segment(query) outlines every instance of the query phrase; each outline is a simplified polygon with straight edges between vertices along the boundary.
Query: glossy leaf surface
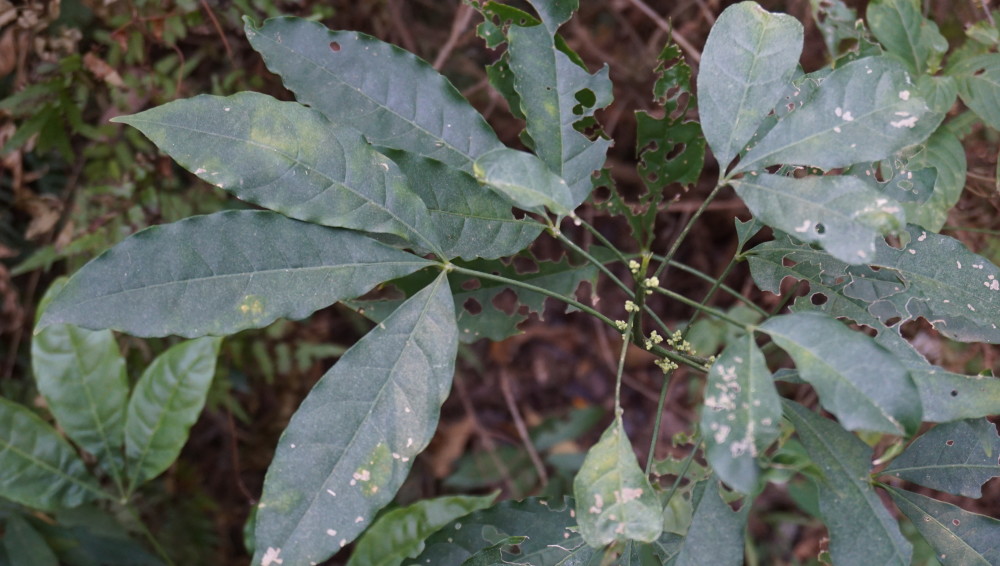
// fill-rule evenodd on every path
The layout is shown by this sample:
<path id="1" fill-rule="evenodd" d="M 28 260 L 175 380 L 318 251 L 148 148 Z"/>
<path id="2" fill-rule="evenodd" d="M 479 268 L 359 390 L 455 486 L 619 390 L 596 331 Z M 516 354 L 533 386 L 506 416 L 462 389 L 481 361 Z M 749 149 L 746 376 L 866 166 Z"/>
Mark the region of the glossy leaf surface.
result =
<path id="1" fill-rule="evenodd" d="M 756 487 L 759 469 L 755 460 L 778 436 L 782 411 L 780 400 L 764 358 L 752 335 L 748 334 L 724 348 L 708 373 L 704 404 L 701 415 L 701 430 L 705 431 L 706 457 L 720 479 L 742 493 L 752 493 Z"/>
<path id="2" fill-rule="evenodd" d="M 984 419 L 975 419 L 940 424 L 918 438 L 885 469 L 884 473 L 934 489 L 967 497 L 978 498 L 982 495 L 981 486 L 993 477 L 1000 476 L 1000 437 L 994 424 Z"/>
<path id="3" fill-rule="evenodd" d="M 920 533 L 935 549 L 937 558 L 943 566 L 990 566 L 1000 563 L 1000 520 L 966 511 L 954 505 L 911 492 L 888 487 L 888 491 L 896 505 L 911 521 Z"/>
<path id="4" fill-rule="evenodd" d="M 153 360 L 136 383 L 129 402 L 125 430 L 125 441 L 130 487 L 133 488 L 163 472 L 176 459 L 187 440 L 190 429 L 200 415 L 215 373 L 216 361 L 221 340 L 214 338 L 202 338 L 180 343 L 170 348 Z"/>
<path id="5" fill-rule="evenodd" d="M 474 165 L 474 174 L 478 180 L 503 195 L 520 208 L 537 212 L 543 212 L 543 207 L 561 216 L 570 214 L 574 206 L 573 197 L 565 180 L 550 171 L 543 161 L 531 154 L 511 149 L 499 149 L 487 153 L 478 158 Z"/>
<path id="6" fill-rule="evenodd" d="M 470 513 L 489 507 L 493 502 L 495 495 L 481 497 L 461 496 L 453 496 L 422 500 L 407 506 L 390 511 L 377 519 L 358 541 L 353 553 L 347 563 L 348 566 L 397 566 L 407 558 L 413 558 L 425 549 L 424 541 L 431 535 L 453 521 Z"/>
<path id="7" fill-rule="evenodd" d="M 830 536 L 830 553 L 835 564 L 876 564 L 890 566 L 910 566 L 912 547 L 901 534 L 897 523 L 888 512 L 871 486 L 866 480 L 871 466 L 872 450 L 859 439 L 839 426 L 794 402 L 786 401 L 784 405 L 786 418 L 790 420 L 809 455 L 824 475 L 818 483 L 819 509 Z"/>
<path id="8" fill-rule="evenodd" d="M 770 335 L 774 341 L 792 357 L 802 378 L 815 388 L 824 407 L 836 415 L 842 426 L 848 430 L 864 430 L 898 434 L 914 432 L 920 424 L 922 415 L 919 394 L 905 367 L 889 352 L 878 345 L 869 336 L 851 330 L 835 319 L 818 313 L 796 313 L 772 318 L 760 326 L 760 330 Z"/>
<path id="9" fill-rule="evenodd" d="M 740 511 L 733 511 L 723 499 L 720 484 L 712 477 L 705 483 L 700 494 L 695 494 L 695 509 L 691 524 L 684 539 L 678 556 L 674 566 L 740 566 L 743 562 L 743 541 L 750 505 L 750 501 L 743 501 Z"/>
<path id="10" fill-rule="evenodd" d="M 0 496 L 30 507 L 45 510 L 53 510 L 65 507 L 74 507 L 103 496 L 102 491 L 72 447 L 49 425 L 27 408 L 0 397 L 0 468 L 3 472 L 0 476 Z"/>
<path id="11" fill-rule="evenodd" d="M 702 128 L 708 144 L 724 170 L 749 141 L 782 94 L 796 69 L 803 45 L 803 28 L 796 19 L 788 15 L 768 13 L 754 2 L 741 2 L 726 9 L 719 17 L 710 32 L 704 48 L 697 81 Z"/>
<path id="12" fill-rule="evenodd" d="M 294 92 L 298 101 L 322 113 L 333 123 L 347 125 L 359 131 L 373 144 L 417 153 L 469 172 L 473 161 L 481 154 L 503 146 L 486 122 L 448 81 L 428 64 L 407 51 L 359 32 L 330 31 L 321 24 L 298 18 L 271 18 L 258 28 L 248 21 L 245 29 L 250 43 L 262 56 L 269 69 L 282 77 L 285 86 Z"/>
<path id="13" fill-rule="evenodd" d="M 645 474 L 639 466 L 620 416 L 612 422 L 595 445 L 591 447 L 574 481 L 574 495 L 576 499 L 576 517 L 579 522 L 581 535 L 590 546 L 598 548 L 613 542 L 631 540 L 643 542 L 651 542 L 657 539 L 662 532 L 663 519 L 661 506 Z"/>
<path id="14" fill-rule="evenodd" d="M 450 389 L 458 341 L 453 302 L 444 273 L 430 285 L 413 296 L 351 348 L 316 385 L 298 409 L 281 438 L 269 469 L 257 515 L 255 565 L 268 556 L 293 565 L 325 560 L 361 533 L 373 520 L 376 512 L 391 500 L 408 473 L 414 457 L 426 447 L 436 427 L 440 408 Z"/>
<path id="15" fill-rule="evenodd" d="M 299 319 L 340 300 L 359 296 L 384 280 L 405 275 L 431 264 L 419 257 L 382 245 L 358 233 L 328 228 L 292 220 L 275 213 L 263 211 L 232 211 L 188 218 L 176 223 L 146 228 L 90 262 L 74 275 L 44 313 L 39 325 L 70 323 L 93 328 L 112 328 L 137 336 L 160 336 L 175 334 L 187 337 L 229 334 L 243 329 L 265 327 L 279 317 Z"/>

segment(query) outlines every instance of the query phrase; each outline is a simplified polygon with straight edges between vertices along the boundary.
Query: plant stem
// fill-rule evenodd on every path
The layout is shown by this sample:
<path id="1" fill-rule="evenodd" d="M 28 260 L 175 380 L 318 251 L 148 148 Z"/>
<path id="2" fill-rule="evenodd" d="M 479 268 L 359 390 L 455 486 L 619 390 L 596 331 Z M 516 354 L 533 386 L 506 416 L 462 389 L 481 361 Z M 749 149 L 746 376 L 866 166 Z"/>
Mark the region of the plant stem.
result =
<path id="1" fill-rule="evenodd" d="M 766 310 L 752 302 L 738 291 L 720 282 L 725 278 L 717 279 L 683 263 L 672 260 L 668 262 L 671 267 L 675 267 L 685 272 L 695 276 L 705 281 L 714 282 L 719 281 L 718 288 L 729 294 L 760 314 L 766 316 L 770 315 Z M 654 259 L 661 259 L 663 256 L 654 256 Z"/>
<path id="2" fill-rule="evenodd" d="M 703 298 L 700 303 L 703 308 L 712 308 L 707 306 L 707 304 L 712 298 L 721 285 L 723 280 L 727 277 L 732 269 L 735 265 L 737 260 L 737 256 L 734 256 L 729 262 L 723 272 L 719 277 L 714 279 L 714 282 Z M 688 328 L 694 322 L 697 317 L 702 311 L 697 309 L 688 320 Z"/>
<path id="3" fill-rule="evenodd" d="M 615 417 L 619 419 L 622 412 L 620 394 L 626 356 L 633 332 L 633 324 L 635 320 L 635 313 L 630 313 L 627 321 L 628 325 L 624 333 L 623 338 L 617 371 L 615 390 Z"/>
<path id="4" fill-rule="evenodd" d="M 684 304 L 692 307 L 697 310 L 716 317 L 748 332 L 752 330 L 753 326 L 732 318 L 725 313 L 714 308 L 706 306 L 700 303 L 668 289 L 661 287 L 655 287 L 655 291 Z"/>
<path id="5" fill-rule="evenodd" d="M 645 466 L 645 473 L 647 476 L 651 473 L 652 467 L 655 457 L 655 450 L 657 443 L 667 396 L 670 387 L 670 383 L 675 373 L 675 369 L 664 375 L 664 381 L 662 385 L 657 407 L 652 436 Z"/>
<path id="6" fill-rule="evenodd" d="M 685 459 L 681 472 L 677 476 L 671 488 L 667 493 L 666 497 L 664 500 L 664 506 L 667 506 L 679 487 L 680 482 L 686 475 L 693 461 L 695 455 L 700 448 L 702 443 L 700 439 L 699 439 Z"/>
<path id="7" fill-rule="evenodd" d="M 686 238 L 695 223 L 707 208 L 710 203 L 725 184 L 720 180 L 701 204 L 689 220 L 673 243 L 661 262 L 655 273 L 657 277 L 661 276 L 672 260 L 680 246 Z"/>
<path id="8" fill-rule="evenodd" d="M 588 231 L 603 245 L 612 251 L 622 263 L 627 263 L 628 257 L 621 252 L 604 235 L 591 224 L 579 217 L 574 212 L 570 217 L 575 224 L 582 226 Z"/>
<path id="9" fill-rule="evenodd" d="M 634 297 L 634 293 L 630 287 L 622 281 L 599 260 L 586 251 L 581 248 L 560 231 L 553 227 L 549 230 L 553 235 L 569 249 L 583 257 L 608 277 L 620 288 L 625 291 L 626 294 L 630 299 Z"/>

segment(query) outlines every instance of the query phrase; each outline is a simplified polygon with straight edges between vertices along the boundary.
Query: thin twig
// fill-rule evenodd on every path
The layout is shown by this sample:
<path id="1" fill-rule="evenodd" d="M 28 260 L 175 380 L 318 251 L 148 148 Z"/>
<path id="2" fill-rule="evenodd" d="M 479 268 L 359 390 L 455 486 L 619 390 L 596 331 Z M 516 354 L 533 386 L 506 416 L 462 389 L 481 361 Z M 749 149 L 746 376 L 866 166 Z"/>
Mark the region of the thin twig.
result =
<path id="1" fill-rule="evenodd" d="M 462 34 L 468 26 L 474 12 L 472 8 L 466 4 L 462 4 L 459 8 L 453 21 L 451 29 L 448 38 L 436 57 L 433 63 L 433 68 L 439 71 L 447 60 Z"/>
<path id="2" fill-rule="evenodd" d="M 509 374 L 505 365 L 500 365 L 499 372 L 501 390 L 509 411 L 512 416 L 515 427 L 526 450 L 535 468 L 543 487 L 548 484 L 548 476 L 544 464 L 532 442 L 526 425 L 523 419 L 511 389 Z"/>
<path id="3" fill-rule="evenodd" d="M 201 5 L 207 14 L 222 42 L 228 58 L 231 64 L 234 64 L 233 53 L 226 37 L 213 11 L 208 4 L 206 0 L 201 0 Z"/>
<path id="4" fill-rule="evenodd" d="M 520 494 L 507 467 L 497 455 L 497 445 L 479 421 L 475 410 L 467 391 L 464 380 L 461 375 L 457 373 L 453 380 L 456 392 L 467 416 L 472 422 L 474 431 L 480 439 L 503 480 L 509 492 L 516 496 Z"/>
<path id="5" fill-rule="evenodd" d="M 674 42 L 678 44 L 688 55 L 695 64 L 700 63 L 701 54 L 699 50 L 689 41 L 674 29 L 669 22 L 662 18 L 660 15 L 641 0 L 629 0 L 627 1 L 644 13 L 648 17 L 660 28 L 670 34 Z"/>

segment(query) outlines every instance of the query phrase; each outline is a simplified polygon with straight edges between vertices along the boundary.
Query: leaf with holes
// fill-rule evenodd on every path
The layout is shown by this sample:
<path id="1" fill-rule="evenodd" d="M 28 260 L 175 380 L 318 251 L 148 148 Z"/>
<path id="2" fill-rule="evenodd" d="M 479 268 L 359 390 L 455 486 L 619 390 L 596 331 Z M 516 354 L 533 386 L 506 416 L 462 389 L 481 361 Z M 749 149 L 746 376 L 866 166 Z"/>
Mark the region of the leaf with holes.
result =
<path id="1" fill-rule="evenodd" d="M 1000 54 L 993 53 L 959 60 L 948 69 L 948 74 L 955 77 L 958 82 L 958 92 L 963 102 L 981 118 L 986 124 L 995 129 L 1000 130 Z"/>
<path id="2" fill-rule="evenodd" d="M 804 242 L 818 243 L 837 259 L 850 263 L 866 263 L 874 254 L 877 242 L 882 240 L 882 235 L 898 231 L 904 226 L 905 220 L 900 204 L 867 186 L 864 182 L 850 176 L 811 176 L 799 179 L 777 175 L 762 173 L 745 177 L 731 184 L 756 217 L 766 224 L 795 236 Z"/>
<path id="3" fill-rule="evenodd" d="M 743 542 L 750 505 L 750 501 L 743 500 L 739 511 L 733 511 L 723 498 L 722 488 L 714 476 L 696 488 L 693 501 L 695 509 L 691 525 L 683 541 L 675 566 L 740 566 L 743 562 Z"/>
<path id="4" fill-rule="evenodd" d="M 321 24 L 298 18 L 271 18 L 257 28 L 245 17 L 247 37 L 254 49 L 260 53 L 269 69 L 281 77 L 285 86 L 294 92 L 298 101 L 322 113 L 333 123 L 346 125 L 359 131 L 373 144 L 417 153 L 471 173 L 472 163 L 480 154 L 503 146 L 485 120 L 462 96 L 449 81 L 421 59 L 406 51 L 359 32 L 331 31 Z"/>
<path id="5" fill-rule="evenodd" d="M 886 486 L 888 492 L 899 509 L 909 518 L 923 538 L 929 542 L 936 552 L 936 557 L 943 566 L 992 566 L 1000 563 L 1000 520 L 966 511 L 957 506 L 914 493 Z"/>
<path id="6" fill-rule="evenodd" d="M 95 259 L 78 271 L 48 306 L 38 327 L 67 322 L 91 328 L 112 328 L 137 336 L 161 336 L 176 334 L 187 337 L 233 333 L 243 329 L 265 327 L 280 317 L 299 319 L 340 300 L 360 296 L 382 281 L 405 275 L 432 264 L 428 260 L 388 247 L 357 233 L 300 222 L 268 211 L 231 211 L 193 217 L 171 224 L 151 227 L 137 233 Z"/>
<path id="7" fill-rule="evenodd" d="M 948 422 L 960 419 L 981 418 L 995 415 L 1000 404 L 1000 378 L 989 375 L 966 375 L 950 372 L 930 364 L 918 364 L 906 362 L 919 391 L 924 412 L 924 420 L 931 422 Z"/>
<path id="8" fill-rule="evenodd" d="M 440 407 L 450 390 L 458 341 L 453 302 L 444 273 L 429 285 L 413 296 L 347 351 L 302 402 L 280 440 L 267 476 L 257 514 L 255 565 L 267 556 L 295 564 L 324 561 L 362 532 L 372 522 L 377 511 L 391 501 L 409 471 L 414 457 L 426 447 L 437 425 Z"/>
<path id="9" fill-rule="evenodd" d="M 421 246 L 436 249 L 427 209 L 423 202 L 408 186 L 405 178 L 390 160 L 373 149 L 356 130 L 328 121 L 321 113 L 293 102 L 281 102 L 263 94 L 244 92 L 229 97 L 201 96 L 172 102 L 135 115 L 115 118 L 138 129 L 183 166 L 213 185 L 227 190 L 239 198 L 297 219 L 323 225 L 397 235 Z"/>
<path id="10" fill-rule="evenodd" d="M 796 19 L 787 15 L 768 13 L 754 2 L 742 2 L 725 9 L 710 32 L 704 48 L 697 81 L 702 129 L 709 145 L 724 170 L 749 141 L 784 91 L 796 70 L 803 43 L 803 28 Z"/>
<path id="11" fill-rule="evenodd" d="M 752 335 L 748 334 L 726 347 L 709 370 L 701 416 L 701 430 L 705 431 L 706 457 L 720 479 L 742 493 L 753 493 L 756 489 L 759 469 L 755 460 L 778 438 L 781 413 L 780 400 L 764 358 Z"/>
<path id="12" fill-rule="evenodd" d="M 793 358 L 801 377 L 816 389 L 823 407 L 836 415 L 841 425 L 848 430 L 865 430 L 899 435 L 915 432 L 921 422 L 922 415 L 919 394 L 907 370 L 897 358 L 866 335 L 851 330 L 835 319 L 814 311 L 773 317 L 759 327 L 760 331 L 766 333 Z"/>
<path id="13" fill-rule="evenodd" d="M 890 566 L 910 566 L 912 547 L 901 534 L 897 523 L 888 512 L 867 480 L 871 465 L 872 450 L 859 439 L 836 424 L 791 401 L 784 401 L 784 412 L 809 455 L 822 472 L 822 477 L 817 482 L 820 512 L 830 536 L 830 553 L 835 564 L 876 564 Z"/>
<path id="14" fill-rule="evenodd" d="M 576 500 L 576 517 L 579 522 L 581 534 L 589 546 L 598 548 L 611 543 L 629 540 L 651 542 L 657 539 L 663 531 L 663 521 L 661 505 L 646 476 L 639 466 L 619 415 L 605 431 L 598 442 L 591 447 L 574 481 L 574 496 Z"/>
<path id="15" fill-rule="evenodd" d="M 835 69 L 824 78 L 814 94 L 799 107 L 782 119 L 750 149 L 735 168 L 734 173 L 761 169 L 776 164 L 809 165 L 828 170 L 857 163 L 877 161 L 894 154 L 904 147 L 925 141 L 945 117 L 942 112 L 934 112 L 922 97 L 902 64 L 888 57 L 869 57 L 851 62 Z"/>
<path id="16" fill-rule="evenodd" d="M 922 15 L 919 0 L 875 0 L 869 4 L 866 12 L 867 20 L 872 32 L 888 52 L 906 63 L 910 71 L 918 75 L 926 72 L 935 73 L 943 55 L 948 49 L 948 42 L 940 33 L 936 24 Z"/>
<path id="17" fill-rule="evenodd" d="M 883 473 L 941 491 L 967 497 L 978 498 L 982 495 L 981 486 L 989 480 L 1000 475 L 1000 437 L 994 424 L 984 419 L 975 419 L 940 424 L 918 438 L 885 469 Z"/>

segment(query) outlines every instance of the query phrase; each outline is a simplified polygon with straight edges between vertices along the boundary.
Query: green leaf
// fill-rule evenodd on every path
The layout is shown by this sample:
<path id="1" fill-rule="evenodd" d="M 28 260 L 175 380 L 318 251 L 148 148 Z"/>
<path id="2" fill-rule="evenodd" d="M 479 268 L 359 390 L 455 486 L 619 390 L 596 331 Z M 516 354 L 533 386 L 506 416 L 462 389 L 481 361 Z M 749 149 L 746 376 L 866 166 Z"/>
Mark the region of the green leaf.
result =
<path id="1" fill-rule="evenodd" d="M 971 376 L 949 372 L 938 367 L 927 364 L 922 367 L 911 365 L 909 369 L 920 392 L 921 401 L 924 411 L 924 419 L 929 422 L 947 422 L 960 419 L 979 418 L 995 415 L 1000 404 L 1000 378 L 985 375 Z"/>
<path id="2" fill-rule="evenodd" d="M 882 240 L 881 235 L 897 231 L 906 224 L 900 204 L 872 189 L 859 179 L 849 176 L 808 176 L 800 179 L 763 173 L 746 176 L 731 183 L 753 214 L 766 224 L 788 233 L 805 242 L 820 244 L 836 258 L 849 263 L 866 263 L 874 254 L 877 242 Z"/>
<path id="3" fill-rule="evenodd" d="M 68 437 L 84 450 L 96 456 L 101 466 L 112 474 L 117 482 L 121 477 L 121 453 L 128 389 L 125 364 L 114 336 L 110 331 L 89 331 L 65 323 L 46 327 L 35 335 L 31 344 L 33 372 L 39 392 L 45 398 L 48 408 Z M 50 301 L 56 290 L 55 284 L 46 294 L 43 303 Z"/>
<path id="4" fill-rule="evenodd" d="M 744 534 L 751 501 L 744 500 L 739 511 L 733 511 L 723 499 L 721 485 L 713 477 L 702 485 L 701 493 L 695 492 L 695 510 L 691 525 L 686 535 L 674 566 L 739 566 L 743 564 L 744 554 Z"/>
<path id="5" fill-rule="evenodd" d="M 137 128 L 183 166 L 211 184 L 231 192 L 239 198 L 294 218 L 322 225 L 393 234 L 432 248 L 428 240 L 430 217 L 422 200 L 408 187 L 405 178 L 391 161 L 371 147 L 357 131 L 326 119 L 321 113 L 293 102 L 281 102 L 260 93 L 243 92 L 229 97 L 203 95 L 166 104 L 138 114 L 113 119 Z"/>
<path id="6" fill-rule="evenodd" d="M 748 334 L 725 347 L 708 373 L 704 404 L 701 415 L 701 430 L 705 431 L 706 457 L 720 479 L 742 493 L 752 493 L 756 489 L 759 470 L 755 460 L 778 437 L 781 414 L 780 400 L 764 358 L 752 335 Z"/>
<path id="7" fill-rule="evenodd" d="M 446 258 L 460 257 L 470 260 L 476 258 L 492 259 L 513 255 L 525 248 L 536 238 L 543 228 L 541 223 L 528 219 L 514 219 L 508 199 L 481 186 L 471 175 L 434 160 L 398 150 L 385 150 L 386 154 L 398 165 L 407 178 L 411 187 L 427 205 L 435 240 Z"/>
<path id="8" fill-rule="evenodd" d="M 848 6 L 841 0 L 810 0 L 811 7 L 814 20 L 822 35 L 830 56 L 835 59 L 842 53 L 842 48 L 845 42 L 858 42 L 861 38 L 863 32 L 855 26 L 859 20 L 856 11 Z"/>
<path id="9" fill-rule="evenodd" d="M 461 496 L 441 497 L 434 499 L 421 500 L 408 506 L 393 510 L 379 517 L 359 539 L 353 553 L 348 561 L 348 566 L 398 566 L 404 559 L 418 555 L 425 547 L 425 539 L 453 521 L 470 513 L 489 507 L 496 498 L 496 494 L 481 497 Z"/>
<path id="10" fill-rule="evenodd" d="M 425 551 L 414 559 L 405 561 L 404 566 L 458 566 L 478 552 L 513 536 L 527 536 L 519 546 L 520 551 L 516 556 L 502 550 L 502 558 L 539 566 L 549 566 L 578 564 L 585 565 L 598 553 L 583 542 L 573 514 L 574 503 L 571 499 L 549 501 L 537 498 L 528 498 L 522 501 L 504 501 L 493 506 L 461 518 L 443 528 L 427 539 Z"/>
<path id="11" fill-rule="evenodd" d="M 922 167 L 934 169 L 937 173 L 931 195 L 921 203 L 901 202 L 908 222 L 922 227 L 933 232 L 938 232 L 946 223 L 948 213 L 958 201 L 965 187 L 967 166 L 965 151 L 959 139 L 952 133 L 942 128 L 933 133 L 927 141 L 923 150 L 914 157 L 909 164 L 909 168 L 914 171 Z"/>
<path id="12" fill-rule="evenodd" d="M 573 197 L 565 180 L 550 171 L 546 164 L 533 155 L 525 152 L 505 148 L 491 151 L 479 157 L 474 164 L 474 174 L 478 180 L 503 195 L 520 208 L 542 213 L 544 207 L 561 216 L 569 215 L 574 207 Z"/>
<path id="13" fill-rule="evenodd" d="M 835 319 L 816 312 L 803 312 L 771 318 L 759 327 L 793 358 L 801 377 L 816 389 L 823 407 L 836 415 L 841 425 L 848 430 L 863 430 L 893 434 L 908 434 L 916 431 L 920 424 L 922 415 L 919 394 L 905 367 L 889 352 L 863 333 L 852 331 Z"/>
<path id="14" fill-rule="evenodd" d="M 803 28 L 795 18 L 787 15 L 768 13 L 754 2 L 741 2 L 726 9 L 719 17 L 710 32 L 704 48 L 697 82 L 702 130 L 720 165 L 724 169 L 750 140 L 783 93 L 796 70 L 803 43 Z"/>
<path id="15" fill-rule="evenodd" d="M 106 497 L 72 447 L 49 425 L 27 408 L 0 397 L 0 468 L 4 472 L 0 476 L 0 496 L 30 507 L 45 510 L 79 506 L 85 502 Z"/>
<path id="16" fill-rule="evenodd" d="M 282 77 L 285 86 L 294 92 L 298 101 L 324 114 L 333 123 L 347 125 L 359 131 L 373 144 L 417 153 L 469 172 L 476 157 L 502 145 L 486 122 L 448 81 L 424 61 L 404 50 L 362 33 L 350 31 L 331 31 L 318 23 L 298 18 L 270 18 L 258 29 L 246 18 L 245 32 L 251 44 L 262 56 L 269 69 Z"/>
<path id="17" fill-rule="evenodd" d="M 904 147 L 922 142 L 937 128 L 945 114 L 932 111 L 915 86 L 902 64 L 888 57 L 869 57 L 851 62 L 835 69 L 823 79 L 815 93 L 799 107 L 778 122 L 740 161 L 732 173 L 762 169 L 773 164 L 808 165 L 830 169 L 863 162 L 873 162 L 894 154 Z"/>
<path id="18" fill-rule="evenodd" d="M 546 26 L 521 27 L 514 25 L 508 31 L 508 51 L 510 59 L 510 68 L 514 75 L 514 87 L 520 98 L 521 110 L 526 119 L 526 131 L 534 144 L 534 151 L 553 173 L 565 180 L 572 196 L 568 208 L 572 209 L 584 201 L 593 189 L 592 173 L 603 167 L 611 141 L 600 137 L 592 140 L 578 130 L 579 125 L 592 126 L 594 110 L 606 107 L 612 101 L 612 92 L 607 65 L 593 75 L 562 50 Z"/>
<path id="19" fill-rule="evenodd" d="M 228 211 L 144 229 L 87 264 L 75 274 L 41 317 L 40 327 L 65 322 L 91 328 L 112 328 L 137 336 L 158 336 L 176 334 L 187 337 L 230 334 L 243 329 L 265 327 L 279 317 L 300 319 L 337 301 L 361 295 L 382 281 L 405 275 L 432 264 L 424 259 L 390 248 L 360 234 L 296 221 L 268 211 Z"/>
<path id="20" fill-rule="evenodd" d="M 1000 563 L 1000 520 L 966 511 L 952 504 L 940 501 L 918 494 L 885 486 L 898 508 L 911 520 L 920 533 L 932 546 L 936 552 L 935 558 L 944 566 L 990 566 Z"/>
<path id="21" fill-rule="evenodd" d="M 829 532 L 831 555 L 835 564 L 875 564 L 889 566 L 910 566 L 912 547 L 901 534 L 897 523 L 888 512 L 867 480 L 871 464 L 872 450 L 859 439 L 836 424 L 791 401 L 784 401 L 784 414 L 792 423 L 800 440 L 813 460 L 822 470 L 823 477 L 817 482 L 820 512 Z"/>
<path id="22" fill-rule="evenodd" d="M 954 76 L 958 84 L 958 93 L 964 103 L 972 110 L 988 125 L 994 129 L 1000 130 L 1000 54 L 993 53 L 961 60 L 948 70 L 949 75 Z"/>
<path id="23" fill-rule="evenodd" d="M 573 14 L 578 8 L 579 0 L 527 0 L 537 12 L 550 34 L 554 35 L 559 27 L 571 18 Z"/>
<path id="24" fill-rule="evenodd" d="M 894 55 L 906 63 L 910 71 L 918 75 L 927 72 L 935 72 L 943 55 L 948 49 L 948 42 L 940 33 L 936 24 L 922 15 L 919 0 L 875 0 L 867 6 L 866 19 L 873 33 L 890 54 Z"/>
<path id="25" fill-rule="evenodd" d="M 139 485 L 163 472 L 176 459 L 187 440 L 189 432 L 202 410 L 215 373 L 216 361 L 221 340 L 216 338 L 202 338 L 176 344 L 153 360 L 136 383 L 129 402 L 125 430 L 126 455 L 131 492 Z"/>
<path id="26" fill-rule="evenodd" d="M 42 536 L 31 525 L 27 520 L 16 514 L 9 514 L 3 521 L 4 535 L 0 543 L 0 549 L 5 550 L 7 558 L 12 565 L 49 566 L 59 566 L 59 561 L 56 555 Z"/>
<path id="27" fill-rule="evenodd" d="M 1000 440 L 995 425 L 984 419 L 976 419 L 939 424 L 918 438 L 885 469 L 883 473 L 941 491 L 967 497 L 978 498 L 982 495 L 981 486 L 993 477 L 1000 476 Z"/>
<path id="28" fill-rule="evenodd" d="M 355 537 L 373 520 L 376 512 L 392 499 L 412 465 L 412 458 L 426 447 L 436 427 L 440 408 L 450 389 L 458 340 L 453 301 L 443 272 L 433 283 L 412 297 L 346 352 L 303 401 L 279 441 L 273 461 L 267 474 L 258 512 L 254 565 L 269 557 L 292 565 L 326 560 Z"/>
<path id="29" fill-rule="evenodd" d="M 583 538 L 592 547 L 599 548 L 616 541 L 634 540 L 644 542 L 652 542 L 661 536 L 663 521 L 661 506 L 648 479 L 639 466 L 619 414 L 604 432 L 599 440 L 588 452 L 581 469 L 574 480 L 574 494 L 576 501 L 576 515 Z"/>
<path id="30" fill-rule="evenodd" d="M 529 564 L 521 562 L 509 562 L 504 560 L 502 549 L 523 543 L 528 537 L 524 536 L 506 537 L 491 546 L 481 550 L 466 560 L 462 562 L 462 566 L 501 566 L 505 565 L 520 566 L 533 566 Z"/>

